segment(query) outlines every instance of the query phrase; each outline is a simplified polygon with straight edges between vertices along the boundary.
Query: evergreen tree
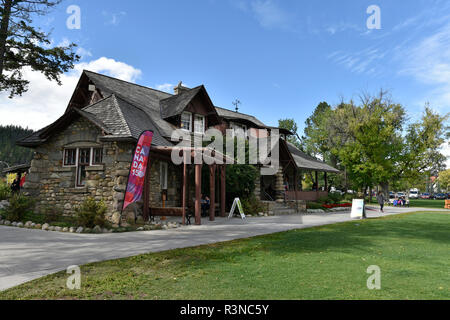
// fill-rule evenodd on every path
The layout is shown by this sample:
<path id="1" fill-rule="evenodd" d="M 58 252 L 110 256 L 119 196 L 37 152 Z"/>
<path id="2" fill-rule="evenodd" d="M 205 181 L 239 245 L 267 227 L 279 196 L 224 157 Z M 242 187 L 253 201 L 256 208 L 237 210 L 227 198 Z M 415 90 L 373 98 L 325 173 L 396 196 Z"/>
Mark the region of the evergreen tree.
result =
<path id="1" fill-rule="evenodd" d="M 0 171 L 6 168 L 11 166 L 29 163 L 31 161 L 33 154 L 33 150 L 28 148 L 21 147 L 16 145 L 16 141 L 29 135 L 33 133 L 33 130 L 23 128 L 19 126 L 10 125 L 6 126 L 0 126 Z"/>
<path id="2" fill-rule="evenodd" d="M 76 45 L 72 43 L 66 46 L 50 47 L 51 42 L 48 34 L 32 26 L 32 20 L 34 15 L 44 15 L 48 13 L 49 9 L 60 3 L 61 0 L 0 0 L 0 91 L 6 91 L 10 93 L 10 98 L 27 91 L 29 81 L 23 78 L 23 67 L 29 67 L 35 71 L 39 71 L 45 75 L 47 79 L 55 81 L 60 84 L 60 75 L 68 71 L 74 67 L 74 63 L 80 59 L 73 51 Z"/>

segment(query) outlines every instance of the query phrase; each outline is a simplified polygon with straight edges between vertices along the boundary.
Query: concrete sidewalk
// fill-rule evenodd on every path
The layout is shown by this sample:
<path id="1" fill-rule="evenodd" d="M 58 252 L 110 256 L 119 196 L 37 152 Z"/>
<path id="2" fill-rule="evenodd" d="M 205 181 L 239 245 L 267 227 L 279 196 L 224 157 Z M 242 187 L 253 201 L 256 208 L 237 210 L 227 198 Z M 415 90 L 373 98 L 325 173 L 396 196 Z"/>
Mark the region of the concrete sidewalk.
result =
<path id="1" fill-rule="evenodd" d="M 225 218 L 219 218 L 214 222 L 203 220 L 203 226 L 188 226 L 175 229 L 141 232 L 102 234 L 75 234 L 43 231 L 0 226 L 0 291 L 49 274 L 63 270 L 72 265 L 81 265 L 89 263 L 133 256 L 145 253 L 162 251 L 251 237 L 255 236 L 342 222 L 351 220 L 349 212 L 340 213 L 307 215 L 292 215 L 255 218 L 249 218 L 245 221 L 235 218 L 229 220 Z M 368 211 L 368 218 L 378 217 L 414 211 L 446 211 L 442 210 L 408 208 L 387 208 L 383 215 L 372 209 Z"/>

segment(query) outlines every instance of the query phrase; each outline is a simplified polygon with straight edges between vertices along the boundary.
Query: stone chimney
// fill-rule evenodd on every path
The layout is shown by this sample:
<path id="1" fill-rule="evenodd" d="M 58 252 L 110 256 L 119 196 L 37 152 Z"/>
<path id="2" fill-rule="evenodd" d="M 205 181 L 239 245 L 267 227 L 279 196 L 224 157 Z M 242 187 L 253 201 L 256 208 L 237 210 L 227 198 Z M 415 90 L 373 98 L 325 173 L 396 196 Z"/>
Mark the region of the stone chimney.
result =
<path id="1" fill-rule="evenodd" d="M 190 89 L 184 86 L 183 87 L 182 81 L 180 81 L 177 86 L 174 87 L 174 94 L 177 95 L 178 95 L 186 91 L 190 90 Z"/>

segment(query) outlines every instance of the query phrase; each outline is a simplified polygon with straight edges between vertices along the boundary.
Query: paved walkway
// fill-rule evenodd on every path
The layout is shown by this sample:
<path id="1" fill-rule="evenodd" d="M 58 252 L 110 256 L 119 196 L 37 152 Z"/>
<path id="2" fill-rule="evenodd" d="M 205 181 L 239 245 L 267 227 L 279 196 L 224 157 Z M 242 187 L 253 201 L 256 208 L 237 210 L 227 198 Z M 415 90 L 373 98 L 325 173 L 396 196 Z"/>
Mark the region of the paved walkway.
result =
<path id="1" fill-rule="evenodd" d="M 140 254 L 220 242 L 290 230 L 343 222 L 351 220 L 349 212 L 328 214 L 275 216 L 258 218 L 248 218 L 245 222 L 237 218 L 231 219 L 219 218 L 214 222 L 205 221 L 203 226 L 189 226 L 176 229 L 141 232 L 106 234 L 73 234 L 16 228 L 0 226 L 0 291 L 49 274 L 63 270 L 72 265 L 81 265 L 89 263 L 133 256 Z M 411 209 L 387 208 L 383 216 L 419 210 L 415 208 Z M 368 210 L 368 218 L 382 217 L 377 211 Z M 445 211 L 441 210 L 423 209 L 427 211 Z"/>

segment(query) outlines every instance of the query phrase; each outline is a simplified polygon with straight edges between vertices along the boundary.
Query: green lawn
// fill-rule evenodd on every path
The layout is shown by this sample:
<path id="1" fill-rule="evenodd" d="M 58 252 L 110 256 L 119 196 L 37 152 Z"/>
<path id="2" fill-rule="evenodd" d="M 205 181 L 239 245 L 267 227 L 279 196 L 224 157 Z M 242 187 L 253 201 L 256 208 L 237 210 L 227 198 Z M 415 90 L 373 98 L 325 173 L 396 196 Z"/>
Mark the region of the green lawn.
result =
<path id="1" fill-rule="evenodd" d="M 434 200 L 416 199 L 411 199 L 410 202 L 410 207 L 416 207 L 429 208 L 433 208 L 444 209 L 445 204 L 445 200 Z"/>
<path id="2" fill-rule="evenodd" d="M 444 211 L 445 201 L 446 200 L 435 200 L 415 199 L 410 199 L 410 207 L 426 208 L 430 208 L 443 209 Z M 372 198 L 372 200 L 371 204 L 377 205 L 378 204 L 375 198 Z"/>
<path id="3" fill-rule="evenodd" d="M 82 288 L 76 292 L 64 288 L 68 274 L 64 272 L 42 278 L 1 293 L 0 299 L 450 299 L 450 213 L 423 212 L 368 220 L 351 222 L 302 230 L 298 230 L 217 244 L 143 255 L 135 257 L 91 264 L 82 267 Z M 368 290 L 365 284 L 369 275 L 365 272 L 370 265 L 378 265 L 381 269 L 381 290 Z"/>

